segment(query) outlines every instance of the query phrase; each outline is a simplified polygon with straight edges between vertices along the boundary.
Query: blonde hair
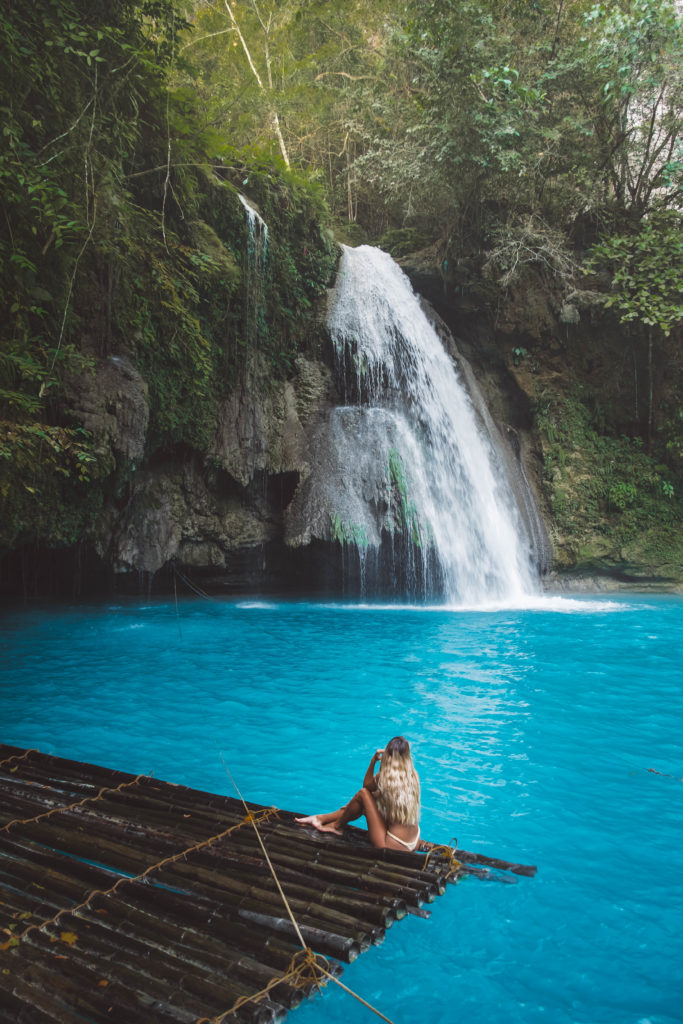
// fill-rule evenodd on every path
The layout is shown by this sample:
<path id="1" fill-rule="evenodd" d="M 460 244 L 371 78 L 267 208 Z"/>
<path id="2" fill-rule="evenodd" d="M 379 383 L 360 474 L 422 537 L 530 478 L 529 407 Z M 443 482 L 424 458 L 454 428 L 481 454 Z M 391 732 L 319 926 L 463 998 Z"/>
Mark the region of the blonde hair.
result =
<path id="1" fill-rule="evenodd" d="M 408 741 L 403 736 L 392 738 L 383 752 L 377 777 L 379 789 L 377 800 L 379 808 L 387 824 L 417 825 L 420 817 L 420 787 L 419 778 L 413 764 Z"/>

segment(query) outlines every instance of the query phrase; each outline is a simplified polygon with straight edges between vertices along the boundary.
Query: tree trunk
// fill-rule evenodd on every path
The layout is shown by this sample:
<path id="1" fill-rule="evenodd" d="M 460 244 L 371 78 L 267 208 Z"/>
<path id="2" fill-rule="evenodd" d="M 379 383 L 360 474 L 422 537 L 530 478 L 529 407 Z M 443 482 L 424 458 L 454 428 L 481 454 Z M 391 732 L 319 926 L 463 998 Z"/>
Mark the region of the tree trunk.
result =
<path id="1" fill-rule="evenodd" d="M 648 411 L 647 434 L 647 447 L 648 453 L 651 449 L 653 432 L 653 361 L 652 357 L 653 353 L 652 327 L 648 327 Z"/>

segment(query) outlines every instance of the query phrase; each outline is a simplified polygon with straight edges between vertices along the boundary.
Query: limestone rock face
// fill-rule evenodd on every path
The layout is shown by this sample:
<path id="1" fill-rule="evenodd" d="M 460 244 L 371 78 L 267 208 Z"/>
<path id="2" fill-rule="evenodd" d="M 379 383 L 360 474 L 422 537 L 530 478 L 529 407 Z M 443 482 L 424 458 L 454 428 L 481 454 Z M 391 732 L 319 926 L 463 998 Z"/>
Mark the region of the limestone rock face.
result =
<path id="1" fill-rule="evenodd" d="M 244 379 L 223 403 L 219 411 L 216 432 L 209 456 L 244 487 L 248 486 L 257 471 L 269 473 L 300 472 L 307 470 L 307 437 L 306 426 L 316 412 L 328 399 L 333 387 L 331 373 L 325 365 L 299 356 L 297 361 L 293 380 L 268 384 L 269 373 L 259 356 L 250 360 Z"/>
<path id="2" fill-rule="evenodd" d="M 193 454 L 130 473 L 126 493 L 107 505 L 99 517 L 92 540 L 100 557 L 118 574 L 137 572 L 155 573 L 171 562 L 189 568 L 218 571 L 228 568 L 235 553 L 258 550 L 283 538 L 283 512 L 302 476 L 309 474 L 309 443 L 320 413 L 330 404 L 333 391 L 332 374 L 323 363 L 300 357 L 291 380 L 273 382 L 257 357 L 251 360 L 242 380 L 218 409 L 215 434 L 206 457 Z M 101 432 L 115 450 L 133 463 L 143 455 L 147 415 L 132 399 L 145 393 L 144 382 L 122 361 L 106 367 L 104 383 L 99 377 L 92 394 L 85 387 L 79 395 L 81 414 L 91 429 Z"/>
<path id="3" fill-rule="evenodd" d="M 190 464 L 177 470 L 141 473 L 136 479 L 131 500 L 123 515 L 101 523 L 103 528 L 99 540 L 99 553 L 109 561 L 116 572 L 139 571 L 155 573 L 172 560 L 190 567 L 220 569 L 226 566 L 229 553 L 242 548 L 262 545 L 276 536 L 276 521 L 267 511 L 246 507 L 234 499 L 223 497 L 210 487 L 200 466 Z"/>
<path id="4" fill-rule="evenodd" d="M 70 381 L 69 388 L 72 411 L 88 431 L 101 437 L 103 442 L 110 446 L 117 460 L 136 465 L 143 457 L 149 419 L 148 387 L 137 369 L 124 357 L 112 356 L 97 363 L 92 373 L 86 373 Z"/>

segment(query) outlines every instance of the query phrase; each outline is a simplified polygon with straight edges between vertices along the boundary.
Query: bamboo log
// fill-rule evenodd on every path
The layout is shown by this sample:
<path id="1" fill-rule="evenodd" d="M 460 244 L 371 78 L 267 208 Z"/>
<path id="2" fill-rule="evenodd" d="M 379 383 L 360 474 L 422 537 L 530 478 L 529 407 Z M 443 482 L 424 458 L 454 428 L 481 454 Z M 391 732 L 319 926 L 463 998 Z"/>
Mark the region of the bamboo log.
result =
<path id="1" fill-rule="evenodd" d="M 217 970 L 221 973 L 232 966 L 239 975 L 256 980 L 250 991 L 258 990 L 275 977 L 280 977 L 291 960 L 291 950 L 285 958 L 285 963 L 275 969 L 256 961 L 226 937 L 231 931 L 220 926 L 220 922 L 210 918 L 203 931 L 198 931 L 195 923 L 189 924 L 186 918 L 186 908 L 181 905 L 179 914 L 173 914 L 179 902 L 171 900 L 163 908 L 159 907 L 153 895 L 136 891 L 134 897 L 143 896 L 142 904 L 135 898 L 118 901 L 116 905 L 108 909 L 106 926 L 115 925 L 125 935 L 133 928 L 132 937 L 144 939 L 145 943 L 159 948 L 167 959 L 176 957 L 171 944 L 182 947 L 182 959 L 192 960 L 200 969 L 203 962 L 205 971 Z M 300 1001 L 299 992 L 284 986 L 285 1000 L 295 1005 Z M 95 921 L 93 909 L 85 914 L 79 911 L 79 915 Z M 105 900 L 100 903 L 106 908 Z"/>
<path id="2" fill-rule="evenodd" d="M 4 989 L 0 980 L 0 1024 L 17 1024 L 21 1022 L 25 1024 L 57 1024 L 54 1017 L 50 1015 L 34 1006 L 29 1019 L 27 1004 L 15 995 Z"/>
<path id="3" fill-rule="evenodd" d="M 299 927 L 305 942 L 312 948 L 334 956 L 348 963 L 355 961 L 362 951 L 358 940 L 349 937 L 345 938 L 318 928 L 308 926 L 299 922 Z M 267 928 L 281 934 L 296 938 L 296 932 L 289 918 L 278 917 L 246 909 L 240 909 L 239 916 L 242 920 Z"/>
<path id="4" fill-rule="evenodd" d="M 135 994 L 144 990 L 136 978 L 137 984 L 129 985 L 117 961 L 113 973 L 108 962 L 98 958 L 95 962 L 91 950 L 86 954 L 74 946 L 68 947 L 62 943 L 55 944 L 54 938 L 39 932 L 33 932 L 17 958 L 19 971 L 23 974 L 27 963 L 39 963 L 47 970 L 57 975 L 60 980 L 51 982 L 53 987 L 59 989 L 61 979 L 65 977 L 87 996 L 100 997 L 95 1004 L 87 1005 L 84 1009 L 98 1021 L 111 1020 L 110 1006 L 116 1005 L 118 1013 L 125 1011 L 126 1024 L 149 1024 L 148 1007 L 142 1004 Z"/>
<path id="5" fill-rule="evenodd" d="M 300 952 L 300 946 L 275 938 L 268 931 L 253 927 L 248 927 L 238 921 L 225 917 L 221 904 L 206 900 L 193 899 L 191 907 L 179 894 L 169 893 L 165 895 L 162 927 L 176 927 L 181 934 L 183 943 L 190 943 L 200 949 L 214 951 L 221 942 L 241 950 L 250 949 L 260 956 L 262 960 L 281 970 L 286 969 L 295 953 Z M 137 887 L 127 904 L 134 906 L 137 911 L 150 910 L 155 916 L 148 919 L 152 928 L 157 928 L 158 910 L 154 892 L 147 887 Z M 341 965 L 335 963 L 329 968 L 333 972 L 341 973 Z M 107 926 L 110 915 L 98 918 L 100 923 Z M 80 914 L 90 915 L 91 911 L 79 911 Z"/>
<path id="6" fill-rule="evenodd" d="M 351 936 L 365 934 L 373 944 L 380 944 L 384 938 L 384 929 L 369 922 L 361 921 L 354 917 L 337 910 L 327 908 L 310 900 L 310 893 L 306 892 L 304 898 L 288 896 L 288 902 L 297 920 L 302 920 L 311 925 Z M 249 881 L 244 882 L 226 875 L 223 881 L 223 891 L 225 898 L 231 900 L 231 906 L 238 908 L 248 906 L 263 908 L 265 913 L 272 913 L 274 908 L 279 913 L 282 909 L 282 899 L 274 884 L 269 888 L 264 886 L 265 879 L 259 879 L 260 884 L 254 884 Z M 167 869 L 162 869 L 155 874 L 158 881 L 173 884 L 181 865 L 172 865 Z M 192 889 L 201 894 L 211 895 L 200 882 L 194 881 Z"/>
<path id="7" fill-rule="evenodd" d="M 384 892 L 393 892 L 397 897 L 407 899 L 413 896 L 421 902 L 440 891 L 438 887 L 431 879 L 415 882 L 418 873 L 412 873 L 407 877 L 392 869 L 384 870 L 380 865 L 374 865 L 367 859 L 360 860 L 345 856 L 345 851 L 338 853 L 315 854 L 315 860 L 310 859 L 310 852 L 305 845 L 292 852 L 293 859 L 304 860 L 307 865 L 307 870 L 315 871 L 319 868 L 324 869 L 336 869 L 346 874 L 350 884 L 361 885 L 368 888 L 374 888 L 374 879 L 382 880 L 388 884 L 381 886 Z M 260 851 L 257 838 L 246 834 L 239 833 L 230 835 L 230 849 L 237 851 Z M 275 845 L 275 838 L 271 835 L 264 838 L 271 859 L 276 867 L 292 848 L 288 843 L 280 844 L 279 836 Z M 304 856 L 308 851 L 309 857 L 295 857 L 299 850 Z M 220 856 L 220 847 L 215 850 L 215 856 Z"/>
<path id="8" fill-rule="evenodd" d="M 534 865 L 525 865 L 462 850 L 457 850 L 456 857 L 465 865 L 478 865 L 490 867 L 496 870 L 505 871 L 522 876 L 531 877 L 535 876 L 538 867 Z"/>
<path id="9" fill-rule="evenodd" d="M 118 935 L 130 935 L 129 942 L 152 931 L 157 936 L 168 933 L 169 941 L 181 942 L 180 954 L 187 947 L 193 950 L 209 964 L 216 959 L 218 969 L 222 969 L 224 950 L 239 952 L 243 957 L 245 949 L 251 949 L 264 963 L 270 961 L 280 975 L 288 970 L 293 954 L 300 952 L 300 947 L 274 939 L 271 933 L 256 927 L 249 927 L 211 915 L 204 921 L 198 912 L 188 914 L 188 909 L 179 899 L 171 897 L 161 919 L 150 897 L 145 893 L 143 904 L 136 906 L 130 902 L 125 906 L 115 908 L 114 915 L 108 914 L 95 920 L 96 911 L 79 911 L 79 916 L 95 922 L 99 928 L 116 928 Z M 336 976 L 341 973 L 340 964 L 328 961 L 328 970 Z M 148 903 L 154 916 L 144 915 L 144 903 Z M 315 988 L 312 984 L 304 987 L 305 994 L 309 994 Z M 278 985 L 277 994 L 280 1000 L 282 988 Z"/>
<path id="10" fill-rule="evenodd" d="M 45 962 L 45 956 L 34 948 L 28 946 L 21 949 L 21 956 L 17 958 L 17 972 L 12 979 L 14 994 L 22 993 L 27 1002 L 42 1006 L 55 1015 L 55 1019 L 62 1020 L 60 1013 L 68 1014 L 67 1019 L 83 1024 L 83 1016 L 71 1017 L 68 1011 L 75 1010 L 97 1022 L 112 1021 L 107 1008 L 113 1004 L 109 995 L 96 985 L 84 985 L 81 971 L 69 966 L 69 960 L 61 961 L 59 971 L 52 968 Z M 153 1010 L 158 1024 L 194 1024 L 196 1017 L 189 1010 L 156 1000 L 141 993 L 142 999 L 149 1010 Z M 121 994 L 128 1001 L 135 998 L 129 994 Z"/>
<path id="11" fill-rule="evenodd" d="M 356 919 L 371 923 L 373 927 L 388 928 L 396 921 L 396 913 L 392 906 L 378 905 L 369 898 L 361 899 L 347 886 L 334 886 L 319 882 L 307 875 L 307 865 L 299 865 L 297 870 L 284 869 L 278 862 L 277 877 L 288 897 L 310 899 L 313 893 L 318 904 L 327 906 Z M 194 888 L 196 882 L 201 882 L 207 894 L 221 893 L 226 887 L 228 878 L 242 881 L 246 879 L 258 880 L 263 887 L 274 891 L 276 885 L 265 860 L 254 863 L 251 858 L 246 863 L 238 857 L 223 857 L 220 870 L 211 870 L 196 864 L 193 857 L 191 863 L 180 861 L 170 866 L 169 870 L 183 878 L 185 882 Z"/>
<path id="12" fill-rule="evenodd" d="M 261 975 L 249 984 L 233 977 L 226 977 L 225 969 L 198 968 L 198 964 L 159 945 L 147 945 L 138 941 L 136 952 L 131 952 L 116 934 L 103 932 L 97 923 L 78 918 L 75 933 L 77 940 L 69 949 L 66 970 L 90 969 L 95 958 L 97 979 L 108 981 L 107 992 L 114 994 L 113 985 L 122 985 L 122 992 L 143 993 L 145 1006 L 151 1002 L 163 1008 L 167 1005 L 188 1010 L 196 1016 L 213 1016 L 242 996 L 249 997 L 262 988 L 273 975 Z M 256 1003 L 247 1005 L 237 1016 L 237 1020 L 251 1021 L 258 1015 L 270 1020 L 275 1015 L 274 1004 L 263 1014 L 257 1012 Z M 30 943 L 49 951 L 52 938 L 32 932 Z M 298 1005 L 303 997 L 295 990 L 292 1005 Z M 149 1017 L 145 1009 L 139 1024 L 148 1024 Z M 125 1003 L 121 997 L 117 1003 Z"/>
<path id="13" fill-rule="evenodd" d="M 20 1014 L 12 1020 L 11 1024 L 26 1021 L 32 1024 L 83 1024 L 83 1015 L 72 1012 L 72 1008 L 57 998 L 52 990 L 40 984 L 37 985 L 23 978 L 10 977 L 0 972 L 0 1006 L 7 1000 L 7 1005 L 17 1002 L 21 1008 Z"/>
<path id="14" fill-rule="evenodd" d="M 148 831 L 111 825 L 90 814 L 70 812 L 46 820 L 25 825 L 21 829 L 22 837 L 50 846 L 63 849 L 72 855 L 104 864 L 120 872 L 137 875 L 161 859 L 181 852 L 185 848 L 180 841 Z"/>
<path id="15" fill-rule="evenodd" d="M 131 928 L 129 921 L 124 917 L 116 919 L 116 924 L 98 919 L 96 914 L 79 911 L 76 917 L 80 935 L 82 931 L 89 950 L 101 953 L 103 959 L 116 955 L 116 972 L 120 966 L 136 971 L 143 959 L 149 961 L 152 971 L 167 974 L 170 985 L 181 979 L 182 986 L 190 991 L 210 992 L 217 997 L 217 1005 L 222 1005 L 229 997 L 234 1001 L 239 995 L 256 993 L 278 978 L 283 980 L 272 988 L 272 997 L 288 1009 L 296 1008 L 304 998 L 304 991 L 283 979 L 292 960 L 289 956 L 284 967 L 276 968 L 246 955 L 244 950 L 229 945 L 219 937 L 214 936 L 212 952 L 192 941 L 194 933 L 180 924 L 171 929 L 168 937 L 161 934 L 164 929 Z"/>
<path id="16" fill-rule="evenodd" d="M 43 847 L 9 834 L 0 835 L 0 863 L 7 864 L 14 862 L 21 862 L 32 865 L 36 876 L 40 877 L 43 871 L 52 868 L 62 873 L 75 881 L 81 881 L 90 888 L 101 887 L 121 876 L 117 873 L 105 867 L 85 862 L 53 848 Z"/>
<path id="17" fill-rule="evenodd" d="M 299 951 L 299 945 L 275 940 L 269 933 L 247 928 L 226 916 L 224 906 L 218 902 L 194 896 L 189 900 L 181 893 L 163 890 L 163 906 L 167 921 L 175 921 L 183 936 L 183 941 L 189 936 L 192 942 L 205 949 L 214 950 L 217 938 L 236 944 L 241 948 L 250 948 L 262 951 L 264 955 L 272 958 L 274 967 L 282 967 L 288 964 L 295 953 Z M 155 916 L 151 923 L 154 927 L 158 915 L 160 890 L 147 886 L 137 886 L 130 889 L 128 902 L 143 912 L 147 907 Z M 106 924 L 111 914 L 105 913 L 97 918 Z M 99 903 L 105 912 L 109 902 L 103 899 Z M 93 905 L 99 905 L 96 898 Z M 87 915 L 90 911 L 82 911 Z"/>
<path id="18" fill-rule="evenodd" d="M 60 864 L 54 867 L 44 864 L 39 867 L 40 874 L 36 871 L 37 865 L 27 860 L 10 859 L 4 853 L 0 853 L 0 872 L 5 879 L 19 888 L 29 888 L 37 885 L 46 890 L 50 886 L 49 891 L 59 893 L 75 903 L 82 902 L 93 889 L 108 889 L 122 876 L 109 872 L 102 871 L 87 881 L 74 876 L 74 872 L 67 873 L 59 870 Z"/>

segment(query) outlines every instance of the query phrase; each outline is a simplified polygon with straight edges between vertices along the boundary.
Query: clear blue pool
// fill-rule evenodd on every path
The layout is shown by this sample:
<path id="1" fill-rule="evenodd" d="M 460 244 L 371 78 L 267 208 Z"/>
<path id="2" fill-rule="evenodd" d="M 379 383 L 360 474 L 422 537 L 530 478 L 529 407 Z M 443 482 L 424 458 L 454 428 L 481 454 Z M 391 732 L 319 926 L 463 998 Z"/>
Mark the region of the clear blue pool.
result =
<path id="1" fill-rule="evenodd" d="M 538 865 L 538 876 L 511 884 L 467 880 L 435 903 L 430 921 L 408 918 L 390 931 L 384 946 L 370 951 L 345 972 L 345 981 L 395 1022 L 436 1021 L 481 1024 L 672 1024 L 683 1020 L 683 599 L 679 597 L 544 599 L 528 609 L 455 610 L 254 601 L 185 601 L 52 608 L 0 613 L 1 657 L 0 740 L 231 794 L 220 753 L 247 799 L 308 812 L 331 809 L 358 787 L 372 750 L 400 731 L 410 739 L 423 786 L 423 835 L 444 843 L 456 835 L 461 847 Z M 377 1019 L 334 985 L 291 1018 L 301 1024 L 357 1024 Z"/>

